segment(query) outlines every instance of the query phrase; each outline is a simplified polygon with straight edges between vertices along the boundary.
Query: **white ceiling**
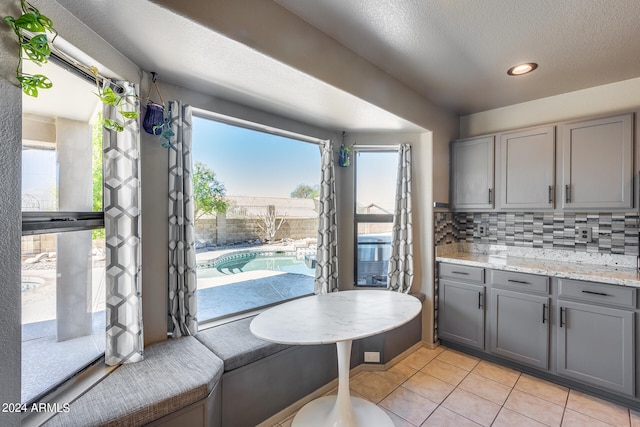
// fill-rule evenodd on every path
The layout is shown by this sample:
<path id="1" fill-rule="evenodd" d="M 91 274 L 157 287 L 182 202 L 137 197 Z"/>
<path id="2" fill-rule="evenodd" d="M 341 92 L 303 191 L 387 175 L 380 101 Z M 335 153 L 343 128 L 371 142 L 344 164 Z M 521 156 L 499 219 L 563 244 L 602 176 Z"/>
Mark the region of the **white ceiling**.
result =
<path id="1" fill-rule="evenodd" d="M 640 0 L 612 0 L 604 1 L 582 0 L 350 0 L 274 0 L 283 6 L 436 103 L 463 115 L 640 76 Z M 507 68 L 522 62 L 536 62 L 540 66 L 532 75 L 511 77 L 506 74 Z"/>
<path id="2" fill-rule="evenodd" d="M 83 122 L 89 122 L 94 119 L 100 103 L 96 93 L 96 87 L 87 80 L 81 78 L 74 74 L 67 71 L 50 61 L 40 67 L 29 61 L 23 61 L 23 72 L 31 74 L 45 74 L 53 83 L 52 89 L 39 89 L 37 98 L 23 95 L 23 112 L 46 117 L 55 116 Z"/>
<path id="3" fill-rule="evenodd" d="M 640 0 L 561 0 L 273 0 L 436 104 L 462 115 L 640 76 Z M 352 130 L 419 130 L 417 126 L 334 87 L 146 0 L 56 0 L 63 6 L 145 71 L 156 71 L 161 80 L 325 127 Z M 540 65 L 536 72 L 528 76 L 508 77 L 505 70 L 521 61 L 534 61 Z"/>

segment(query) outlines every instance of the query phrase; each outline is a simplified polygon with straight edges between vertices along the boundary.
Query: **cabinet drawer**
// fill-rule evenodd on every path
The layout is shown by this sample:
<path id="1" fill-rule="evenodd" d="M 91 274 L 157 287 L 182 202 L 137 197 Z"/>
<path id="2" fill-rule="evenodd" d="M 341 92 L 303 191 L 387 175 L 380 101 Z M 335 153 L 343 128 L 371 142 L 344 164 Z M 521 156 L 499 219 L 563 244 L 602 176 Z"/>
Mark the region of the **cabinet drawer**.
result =
<path id="1" fill-rule="evenodd" d="M 496 287 L 511 289 L 519 289 L 532 292 L 548 294 L 549 292 L 549 278 L 545 276 L 534 275 L 530 274 L 505 271 L 492 271 L 492 285 Z"/>
<path id="2" fill-rule="evenodd" d="M 578 281 L 566 279 L 558 279 L 559 288 L 558 291 L 559 298 L 567 298 L 601 304 L 611 305 L 629 308 L 636 308 L 636 288 L 620 286 Z"/>
<path id="3" fill-rule="evenodd" d="M 484 268 L 467 266 L 463 265 L 455 264 L 440 263 L 439 268 L 439 276 L 444 277 L 454 278 L 462 280 L 475 282 L 484 283 Z"/>

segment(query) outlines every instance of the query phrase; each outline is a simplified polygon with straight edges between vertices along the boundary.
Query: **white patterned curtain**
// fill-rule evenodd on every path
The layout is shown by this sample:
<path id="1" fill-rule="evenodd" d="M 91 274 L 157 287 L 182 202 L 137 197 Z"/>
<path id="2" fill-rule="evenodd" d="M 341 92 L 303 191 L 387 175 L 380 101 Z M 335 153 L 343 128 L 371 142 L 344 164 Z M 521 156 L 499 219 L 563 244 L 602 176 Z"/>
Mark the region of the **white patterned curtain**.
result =
<path id="1" fill-rule="evenodd" d="M 408 293 L 411 287 L 413 279 L 413 244 L 412 221 L 411 178 L 411 154 L 410 145 L 405 143 L 399 147 L 399 158 L 394 216 L 392 233 L 391 250 L 388 273 L 388 289 L 399 292 Z"/>
<path id="2" fill-rule="evenodd" d="M 140 169 L 139 155 L 140 135 L 138 119 L 124 119 L 119 111 L 132 112 L 139 111 L 139 104 L 136 97 L 135 84 L 128 82 L 116 82 L 117 86 L 124 89 L 125 102 L 116 107 L 105 104 L 103 112 L 104 118 L 117 120 L 124 124 L 124 130 L 120 132 L 103 129 L 104 206 L 106 259 L 106 338 L 105 361 L 108 366 L 143 360 L 143 336 L 141 294 L 140 189 L 139 185 Z M 112 83 L 106 80 L 105 85 Z"/>
<path id="3" fill-rule="evenodd" d="M 315 294 L 323 294 L 338 291 L 338 272 L 336 202 L 335 179 L 333 144 L 330 139 L 320 146 L 321 156 L 321 174 L 317 247 L 314 289 Z"/>
<path id="4" fill-rule="evenodd" d="M 168 109 L 171 131 L 169 141 L 169 162 L 168 166 L 169 186 L 168 200 L 169 200 L 169 314 L 170 319 L 169 330 L 175 338 L 185 335 L 194 335 L 197 331 L 196 271 L 192 169 L 192 108 L 187 105 L 183 106 L 180 101 L 170 101 Z"/>

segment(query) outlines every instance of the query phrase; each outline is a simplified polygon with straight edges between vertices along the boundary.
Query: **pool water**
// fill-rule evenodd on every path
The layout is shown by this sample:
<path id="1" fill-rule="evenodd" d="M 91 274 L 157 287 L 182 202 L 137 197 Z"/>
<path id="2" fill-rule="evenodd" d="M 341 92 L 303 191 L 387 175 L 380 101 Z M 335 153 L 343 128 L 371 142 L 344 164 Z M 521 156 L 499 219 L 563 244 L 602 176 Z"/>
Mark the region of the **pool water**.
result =
<path id="1" fill-rule="evenodd" d="M 199 278 L 221 277 L 242 272 L 264 270 L 301 274 L 309 276 L 315 276 L 315 269 L 307 268 L 304 258 L 299 258 L 295 252 L 281 251 L 240 251 L 223 255 L 204 264 L 198 266 L 197 273 Z"/>

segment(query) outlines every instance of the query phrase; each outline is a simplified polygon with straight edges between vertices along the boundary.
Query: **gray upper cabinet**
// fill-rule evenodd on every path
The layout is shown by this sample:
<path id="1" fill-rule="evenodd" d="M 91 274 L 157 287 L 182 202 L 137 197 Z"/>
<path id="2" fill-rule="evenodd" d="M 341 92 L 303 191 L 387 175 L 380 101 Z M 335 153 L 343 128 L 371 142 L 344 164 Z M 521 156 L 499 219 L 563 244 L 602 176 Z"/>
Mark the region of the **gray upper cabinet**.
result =
<path id="1" fill-rule="evenodd" d="M 500 162 L 498 167 L 499 173 L 498 183 L 499 205 L 500 209 L 525 209 L 548 210 L 554 208 L 555 174 L 555 129 L 552 125 L 538 128 L 501 134 L 499 141 Z"/>
<path id="2" fill-rule="evenodd" d="M 633 152 L 632 113 L 611 117 L 567 123 L 559 127 L 561 169 L 559 173 L 562 209 L 595 209 L 609 208 L 614 209 L 633 208 Z"/>
<path id="3" fill-rule="evenodd" d="M 495 196 L 494 189 L 494 156 L 495 146 L 494 135 L 457 141 L 452 143 L 451 153 L 452 185 L 452 200 L 454 209 L 463 210 L 467 209 L 476 210 L 484 210 L 493 209 Z"/>

